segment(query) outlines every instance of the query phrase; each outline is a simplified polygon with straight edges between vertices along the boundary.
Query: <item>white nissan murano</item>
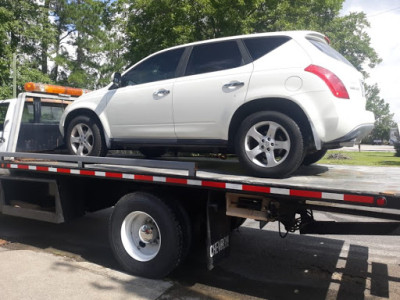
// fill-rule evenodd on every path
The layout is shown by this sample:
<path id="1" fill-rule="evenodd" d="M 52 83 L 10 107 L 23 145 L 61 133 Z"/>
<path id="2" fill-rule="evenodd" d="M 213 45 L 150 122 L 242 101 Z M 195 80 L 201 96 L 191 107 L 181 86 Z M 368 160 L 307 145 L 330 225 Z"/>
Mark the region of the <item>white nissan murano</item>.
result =
<path id="1" fill-rule="evenodd" d="M 294 31 L 244 35 L 203 41 L 170 48 L 151 55 L 137 63 L 122 74 L 115 73 L 113 82 L 104 88 L 84 95 L 67 107 L 61 119 L 60 128 L 70 152 L 77 155 L 104 156 L 108 149 L 130 148 L 139 150 L 147 157 L 161 156 L 167 149 L 214 152 L 235 153 L 243 165 L 252 175 L 264 177 L 287 177 L 302 164 L 311 164 L 319 160 L 327 150 L 353 144 L 361 139 L 373 129 L 374 115 L 365 109 L 366 102 L 362 75 L 340 54 L 329 46 L 329 40 L 321 33 L 306 31 Z"/>

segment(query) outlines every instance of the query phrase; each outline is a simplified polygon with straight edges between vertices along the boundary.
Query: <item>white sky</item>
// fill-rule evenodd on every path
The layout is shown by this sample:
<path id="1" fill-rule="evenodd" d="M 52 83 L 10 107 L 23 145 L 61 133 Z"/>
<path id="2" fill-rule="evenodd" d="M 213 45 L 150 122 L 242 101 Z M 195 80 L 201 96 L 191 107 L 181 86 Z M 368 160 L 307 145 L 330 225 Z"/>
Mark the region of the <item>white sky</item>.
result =
<path id="1" fill-rule="evenodd" d="M 370 84 L 377 83 L 380 90 L 380 97 L 390 104 L 391 113 L 395 113 L 394 120 L 400 123 L 400 32 L 400 0 L 346 0 L 343 5 L 342 14 L 344 15 L 350 12 L 357 12 L 362 11 L 366 13 L 370 26 L 368 33 L 371 38 L 371 44 L 383 61 L 377 66 L 369 71 L 370 77 L 367 81 Z"/>

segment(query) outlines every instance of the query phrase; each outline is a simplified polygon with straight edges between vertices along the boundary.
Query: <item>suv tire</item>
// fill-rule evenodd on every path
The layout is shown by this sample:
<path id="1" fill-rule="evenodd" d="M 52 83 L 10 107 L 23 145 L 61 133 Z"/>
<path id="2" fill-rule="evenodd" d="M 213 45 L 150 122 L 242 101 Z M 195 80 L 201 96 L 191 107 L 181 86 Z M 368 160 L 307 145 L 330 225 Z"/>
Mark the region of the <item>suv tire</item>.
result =
<path id="1" fill-rule="evenodd" d="M 276 178 L 286 177 L 296 170 L 303 161 L 304 145 L 303 138 L 299 126 L 289 117 L 279 112 L 271 111 L 263 111 L 252 114 L 245 119 L 240 126 L 236 139 L 236 153 L 244 167 L 256 176 L 265 177 L 278 177 Z"/>
<path id="2" fill-rule="evenodd" d="M 306 166 L 313 164 L 317 162 L 324 157 L 328 150 L 326 149 L 323 149 L 316 151 L 312 153 L 306 155 L 304 159 L 302 164 Z"/>
<path id="3" fill-rule="evenodd" d="M 69 152 L 74 155 L 85 156 L 106 156 L 107 150 L 103 135 L 99 125 L 96 121 L 92 119 L 88 116 L 77 116 L 72 120 L 68 126 L 66 137 L 66 141 Z"/>

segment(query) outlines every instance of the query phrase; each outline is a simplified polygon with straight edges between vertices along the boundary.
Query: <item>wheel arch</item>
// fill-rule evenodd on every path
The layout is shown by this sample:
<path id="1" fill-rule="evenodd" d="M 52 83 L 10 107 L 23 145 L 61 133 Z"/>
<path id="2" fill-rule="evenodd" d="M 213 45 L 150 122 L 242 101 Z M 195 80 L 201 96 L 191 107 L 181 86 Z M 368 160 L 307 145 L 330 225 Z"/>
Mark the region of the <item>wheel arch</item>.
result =
<path id="1" fill-rule="evenodd" d="M 285 114 L 294 120 L 300 128 L 307 147 L 318 149 L 321 147 L 321 143 L 314 129 L 312 124 L 303 110 L 299 105 L 292 101 L 285 98 L 263 98 L 255 100 L 245 103 L 237 109 L 232 118 L 230 123 L 228 135 L 229 147 L 232 151 L 234 149 L 236 132 L 237 132 L 242 121 L 248 116 L 256 112 L 263 111 L 276 111 Z"/>
<path id="2" fill-rule="evenodd" d="M 110 140 L 110 130 L 104 126 L 104 121 L 103 123 L 101 119 L 93 110 L 86 108 L 80 108 L 69 112 L 65 120 L 63 130 L 64 128 L 64 138 L 65 140 L 66 132 L 70 123 L 75 117 L 84 115 L 89 117 L 95 119 L 98 124 L 99 124 L 104 135 L 105 143 L 106 141 L 107 148 L 110 148 L 111 143 Z"/>

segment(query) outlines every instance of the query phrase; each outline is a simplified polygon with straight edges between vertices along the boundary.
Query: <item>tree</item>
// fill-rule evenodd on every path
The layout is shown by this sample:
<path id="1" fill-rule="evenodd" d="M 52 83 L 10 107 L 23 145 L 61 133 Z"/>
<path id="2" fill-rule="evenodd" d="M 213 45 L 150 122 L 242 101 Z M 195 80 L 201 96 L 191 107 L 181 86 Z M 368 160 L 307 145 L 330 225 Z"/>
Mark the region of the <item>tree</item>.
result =
<path id="1" fill-rule="evenodd" d="M 76 86 L 92 89 L 109 83 L 111 73 L 123 67 L 126 63 L 121 52 L 124 48 L 124 41 L 122 33 L 124 30 L 121 25 L 120 16 L 123 12 L 122 7 L 118 12 L 119 2 L 110 0 L 51 0 L 51 14 L 54 19 L 54 24 L 57 33 L 56 42 L 54 45 L 54 66 L 51 71 L 51 76 L 53 80 L 61 84 Z"/>
<path id="2" fill-rule="evenodd" d="M 42 6 L 38 4 L 36 0 L 0 0 L 0 85 L 0 97 L 4 99 L 12 96 L 12 81 L 10 77 L 11 73 L 10 71 L 11 67 L 12 57 L 14 53 L 18 55 L 18 63 L 17 65 L 18 73 L 22 75 L 17 78 L 18 91 L 20 91 L 24 83 L 27 74 L 29 74 L 29 80 L 39 80 L 42 82 L 49 82 L 50 80 L 47 75 L 42 73 L 40 69 L 41 61 L 41 41 L 46 41 L 51 38 L 51 33 L 45 30 L 37 19 L 42 20 L 46 11 L 42 10 Z"/>
<path id="3" fill-rule="evenodd" d="M 367 78 L 368 74 L 365 70 L 365 66 L 372 68 L 381 62 L 381 60 L 374 49 L 371 46 L 371 40 L 366 30 L 370 25 L 366 18 L 365 13 L 351 13 L 345 16 L 335 18 L 326 28 L 325 33 L 331 38 L 333 47 L 343 55 Z"/>
<path id="4" fill-rule="evenodd" d="M 376 121 L 375 122 L 375 126 L 373 131 L 362 141 L 366 143 L 371 143 L 375 140 L 389 140 L 390 128 L 397 126 L 393 120 L 394 114 L 390 113 L 390 105 L 384 101 L 385 100 L 379 97 L 380 90 L 376 84 L 372 85 L 365 85 L 366 92 L 367 104 L 366 108 L 374 113 Z"/>
<path id="5" fill-rule="evenodd" d="M 323 0 L 319 1 L 297 0 L 274 0 L 268 1 L 254 0 L 125 0 L 119 0 L 130 13 L 126 28 L 129 41 L 129 51 L 127 55 L 128 60 L 133 63 L 153 52 L 168 47 L 189 42 L 232 35 L 260 32 L 291 30 L 315 30 L 325 33 L 331 38 L 333 46 L 347 57 L 359 70 L 363 72 L 363 66 L 366 62 L 372 67 L 380 61 L 375 51 L 370 45 L 370 39 L 366 31 L 369 24 L 364 13 L 352 13 L 343 17 L 338 16 L 344 0 Z"/>

